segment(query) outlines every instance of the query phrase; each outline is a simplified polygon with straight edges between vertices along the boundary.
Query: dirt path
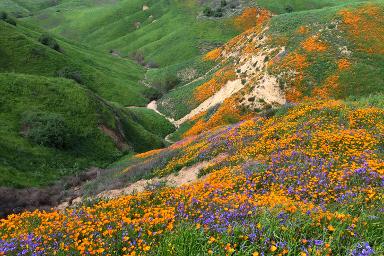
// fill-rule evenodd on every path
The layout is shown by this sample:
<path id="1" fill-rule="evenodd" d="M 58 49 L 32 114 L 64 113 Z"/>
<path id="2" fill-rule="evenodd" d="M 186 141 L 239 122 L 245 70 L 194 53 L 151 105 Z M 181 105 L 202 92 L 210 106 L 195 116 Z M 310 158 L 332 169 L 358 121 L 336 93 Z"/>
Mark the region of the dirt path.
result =
<path id="1" fill-rule="evenodd" d="M 142 192 L 148 189 L 149 186 L 155 186 L 159 184 L 163 184 L 167 186 L 178 187 L 195 181 L 199 179 L 198 175 L 201 170 L 211 165 L 222 162 L 228 155 L 226 154 L 221 154 L 208 161 L 200 162 L 194 165 L 187 167 L 183 167 L 178 173 L 174 173 L 164 177 L 160 178 L 156 178 L 145 180 L 145 179 L 137 181 L 124 188 L 106 191 L 100 193 L 94 198 L 105 199 L 109 199 L 116 198 L 120 196 L 132 194 Z M 59 210 L 63 210 L 74 205 L 82 203 L 83 199 L 82 197 L 78 197 L 71 202 L 64 202 L 59 205 L 55 209 Z M 199 178 L 203 179 L 204 177 Z"/>
<path id="2" fill-rule="evenodd" d="M 189 167 L 184 167 L 177 173 L 168 175 L 168 176 L 160 178 L 155 178 L 147 180 L 140 180 L 122 189 L 119 189 L 107 191 L 101 193 L 96 196 L 98 198 L 105 198 L 109 199 L 118 197 L 122 195 L 127 195 L 131 194 L 145 191 L 150 185 L 163 184 L 174 187 L 179 187 L 185 184 L 190 183 L 199 179 L 198 177 L 199 171 L 211 165 L 223 161 L 227 156 L 226 154 L 222 154 L 209 161 L 201 162 Z"/>
<path id="3" fill-rule="evenodd" d="M 157 105 L 157 101 L 153 100 L 155 101 L 151 101 L 147 106 L 147 108 L 152 110 L 154 111 L 165 118 L 169 121 L 175 126 L 178 128 L 179 127 L 177 123 L 174 119 L 169 117 L 165 115 L 159 111 L 158 112 Z"/>

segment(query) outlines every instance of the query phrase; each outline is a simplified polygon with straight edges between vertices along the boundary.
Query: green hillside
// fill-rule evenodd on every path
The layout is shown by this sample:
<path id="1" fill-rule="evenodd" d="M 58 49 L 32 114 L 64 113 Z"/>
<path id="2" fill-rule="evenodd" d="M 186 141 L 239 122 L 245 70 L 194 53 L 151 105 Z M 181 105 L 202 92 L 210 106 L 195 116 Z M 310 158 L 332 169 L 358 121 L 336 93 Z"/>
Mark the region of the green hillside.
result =
<path id="1" fill-rule="evenodd" d="M 150 100 L 146 97 L 151 97 L 151 89 L 142 86 L 139 82 L 143 77 L 143 69 L 129 60 L 114 57 L 101 52 L 95 51 L 88 47 L 80 45 L 76 45 L 61 38 L 54 37 L 60 47 L 59 51 L 54 50 L 40 43 L 39 39 L 45 32 L 18 20 L 17 26 L 13 26 L 5 22 L 0 22 L 0 53 L 1 57 L 0 62 L 0 72 L 13 72 L 46 76 L 53 77 L 57 77 L 60 73 L 64 73 L 68 70 L 73 73 L 76 73 L 79 78 L 79 82 L 106 99 L 124 105 L 144 105 Z"/>
<path id="2" fill-rule="evenodd" d="M 0 5 L 0 256 L 6 255 L 197 256 L 285 256 L 367 256 L 384 255 L 384 0 L 1 0 Z"/>
<path id="3" fill-rule="evenodd" d="M 123 1 L 64 1 L 53 7 L 36 12 L 33 16 L 25 19 L 54 33 L 91 46 L 105 52 L 113 51 L 117 55 L 127 58 L 132 58 L 132 55 L 140 55 L 148 65 L 156 67 L 148 70 L 146 77 L 149 83 L 159 87 L 161 83 L 171 83 L 176 80 L 176 85 L 183 81 L 177 81 L 177 73 L 188 67 L 192 67 L 197 71 L 195 76 L 207 69 L 209 65 L 200 62 L 200 55 L 222 44 L 238 32 L 233 25 L 229 16 L 218 18 L 207 18 L 202 15 L 202 11 L 206 4 L 202 4 L 198 1 L 156 0 L 145 1 L 141 0 L 125 0 Z M 236 7 L 238 13 L 240 7 Z"/>
<path id="4" fill-rule="evenodd" d="M 48 78 L 40 76 L 33 76 L 8 73 L 0 74 L 1 118 L 0 132 L 1 148 L 0 166 L 1 170 L 0 185 L 13 186 L 32 186 L 48 184 L 64 175 L 74 174 L 91 166 L 104 166 L 120 157 L 122 153 L 132 151 L 141 152 L 164 145 L 162 139 L 164 131 L 151 129 L 146 130 L 147 122 L 144 117 L 136 118 L 137 113 L 115 107 L 96 96 L 90 91 L 69 80 Z M 157 115 L 152 117 L 157 123 L 167 127 L 168 131 L 172 131 L 169 122 Z M 64 140 L 62 144 L 50 144 L 52 137 Z M 63 125 L 65 129 L 63 133 L 60 129 Z"/>
<path id="5" fill-rule="evenodd" d="M 294 12 L 308 10 L 319 9 L 327 7 L 331 7 L 345 4 L 349 4 L 359 2 L 367 2 L 367 0 L 256 0 L 257 4 L 272 11 L 273 12 L 278 14 Z"/>

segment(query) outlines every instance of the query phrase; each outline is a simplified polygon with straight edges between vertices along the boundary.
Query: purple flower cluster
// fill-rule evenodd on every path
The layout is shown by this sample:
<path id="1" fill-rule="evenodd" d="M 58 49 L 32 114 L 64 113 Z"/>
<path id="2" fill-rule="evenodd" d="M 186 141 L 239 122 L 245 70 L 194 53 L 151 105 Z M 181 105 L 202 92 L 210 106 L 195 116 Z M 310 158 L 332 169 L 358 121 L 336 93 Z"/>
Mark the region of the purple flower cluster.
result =
<path id="1" fill-rule="evenodd" d="M 351 252 L 351 256 L 366 256 L 373 255 L 375 253 L 374 251 L 369 244 L 370 243 L 364 242 L 357 244 L 355 249 Z"/>
<path id="2" fill-rule="evenodd" d="M 11 239 L 6 241 L 4 240 L 0 240 L 0 255 L 12 255 L 12 254 L 20 256 L 23 255 L 31 255 L 33 256 L 44 255 L 44 251 L 38 251 L 36 250 L 39 245 L 41 245 L 41 238 L 33 236 L 32 234 L 31 234 L 26 237 L 18 239 Z"/>

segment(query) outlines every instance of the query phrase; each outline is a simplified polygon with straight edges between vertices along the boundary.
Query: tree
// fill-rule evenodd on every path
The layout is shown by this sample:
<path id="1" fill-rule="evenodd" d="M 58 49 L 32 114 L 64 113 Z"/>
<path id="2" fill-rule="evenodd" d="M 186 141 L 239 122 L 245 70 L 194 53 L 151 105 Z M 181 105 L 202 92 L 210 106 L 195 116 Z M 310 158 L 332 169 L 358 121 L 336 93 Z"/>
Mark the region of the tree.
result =
<path id="1" fill-rule="evenodd" d="M 71 146 L 71 139 L 72 135 L 69 127 L 68 127 L 64 118 L 61 114 L 46 112 L 32 112 L 28 111 L 28 112 L 23 113 L 21 123 L 24 136 L 34 143 L 45 146 L 59 149 L 63 149 L 67 148 Z"/>
<path id="2" fill-rule="evenodd" d="M 45 33 L 41 35 L 38 40 L 39 40 L 40 43 L 49 47 L 52 49 L 60 52 L 62 50 L 57 42 L 51 35 Z"/>
<path id="3" fill-rule="evenodd" d="M 213 16 L 213 12 L 212 8 L 208 7 L 207 7 L 203 10 L 203 14 L 208 17 L 209 17 Z"/>

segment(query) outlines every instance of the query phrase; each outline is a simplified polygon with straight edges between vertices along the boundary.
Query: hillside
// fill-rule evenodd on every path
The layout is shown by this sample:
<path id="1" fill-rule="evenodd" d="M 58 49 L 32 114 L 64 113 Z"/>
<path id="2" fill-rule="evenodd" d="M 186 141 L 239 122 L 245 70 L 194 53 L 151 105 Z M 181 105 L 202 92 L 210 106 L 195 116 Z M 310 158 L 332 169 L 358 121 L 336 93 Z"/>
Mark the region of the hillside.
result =
<path id="1" fill-rule="evenodd" d="M 237 34 L 237 29 L 231 25 L 231 15 L 240 11 L 249 1 L 241 0 L 229 14 L 217 19 L 204 17 L 202 11 L 205 5 L 199 1 L 152 0 L 148 1 L 141 0 L 125 1 L 64 1 L 57 5 L 34 13 L 34 15 L 25 19 L 54 33 L 91 46 L 105 52 L 110 52 L 121 57 L 134 59 L 143 65 L 151 67 L 146 73 L 146 82 L 163 92 L 187 80 L 192 79 L 205 71 L 210 66 L 201 61 L 200 55 L 224 43 L 233 36 Z"/>
<path id="2" fill-rule="evenodd" d="M 336 101 L 314 103 L 302 104 L 289 108 L 282 108 L 271 118 L 256 117 L 243 122 L 189 138 L 159 152 L 136 156 L 142 159 L 140 168 L 156 176 L 163 176 L 177 171 L 183 166 L 190 166 L 202 161 L 210 163 L 197 174 L 205 177 L 200 181 L 177 188 L 167 187 L 157 183 L 152 184 L 153 190 L 106 201 L 97 202 L 90 208 L 89 204 L 60 212 L 45 213 L 33 212 L 10 217 L 0 223 L 1 237 L 11 242 L 1 244 L 4 251 L 10 253 L 21 250 L 51 254 L 56 251 L 65 254 L 82 254 L 86 252 L 98 254 L 131 255 L 135 252 L 150 255 L 179 255 L 216 254 L 260 255 L 264 254 L 317 255 L 358 255 L 363 250 L 374 251 L 379 255 L 384 252 L 380 226 L 384 214 L 379 210 L 382 204 L 383 144 L 384 113 L 382 109 L 371 107 L 360 107 Z M 161 165 L 151 166 L 146 162 L 159 163 L 157 159 L 166 159 Z M 225 160 L 214 161 L 222 153 Z M 26 236 L 32 228 L 33 235 Z M 129 168 L 123 172 L 131 172 Z"/>
<path id="3" fill-rule="evenodd" d="M 1 29 L 0 31 L 1 59 L 0 72 L 12 72 L 45 76 L 51 77 L 64 76 L 68 78 L 77 79 L 79 83 L 83 84 L 107 100 L 119 103 L 124 106 L 135 105 L 144 106 L 151 96 L 152 90 L 141 85 L 139 82 L 143 77 L 143 68 L 129 60 L 120 59 L 103 53 L 92 50 L 88 47 L 72 43 L 60 38 L 54 38 L 60 49 L 55 50 L 40 43 L 39 38 L 47 33 L 34 27 L 29 24 L 18 21 L 17 26 L 13 26 L 5 22 L 0 22 Z"/>
<path id="4" fill-rule="evenodd" d="M 139 108 L 135 110 L 121 108 L 127 105 L 145 106 L 156 90 L 143 86 L 139 81 L 143 75 L 143 68 L 129 60 L 114 57 L 62 39 L 49 36 L 59 45 L 59 49 L 54 49 L 41 43 L 40 39 L 45 32 L 29 24 L 18 20 L 16 26 L 0 20 L 0 77 L 2 118 L 0 127 L 2 144 L 0 186 L 19 187 L 28 187 L 52 184 L 64 176 L 77 174 L 87 168 L 96 166 L 105 167 L 126 153 L 133 152 L 140 152 L 164 146 L 163 138 L 174 129 L 172 125 L 164 118 L 152 111 Z M 63 119 L 71 134 L 71 146 L 67 148 L 60 144 L 58 150 L 54 146 L 40 145 L 40 141 L 31 141 L 22 134 L 22 118 L 28 111 L 35 114 L 41 113 L 47 116 L 56 115 Z M 153 125 L 160 125 L 159 129 L 154 129 Z"/>
<path id="5" fill-rule="evenodd" d="M 162 139 L 167 131 L 172 131 L 172 127 L 163 117 L 154 117 L 158 124 L 164 124 L 164 128 L 155 130 L 148 126 L 144 117 L 136 112 L 115 107 L 102 100 L 90 91 L 68 80 L 16 74 L 12 73 L 1 73 L 0 77 L 1 113 L 0 129 L 1 145 L 0 184 L 4 186 L 19 187 L 42 185 L 46 185 L 66 175 L 76 173 L 90 166 L 103 166 L 114 161 L 125 152 L 133 151 L 142 152 L 154 148 L 162 147 L 164 143 Z M 52 136 L 56 136 L 63 141 L 57 144 Z M 28 136 L 29 131 L 37 133 Z"/>
<path id="6" fill-rule="evenodd" d="M 384 255 L 384 1 L 380 0 L 287 0 L 85 0 L 5 0 L 0 5 L 8 14 L 0 13 L 0 192 L 0 255 L 246 255 L 355 256 Z"/>
<path id="7" fill-rule="evenodd" d="M 384 66 L 382 41 L 384 33 L 383 12 L 384 4 L 380 2 L 373 2 L 369 4 L 361 3 L 352 5 L 306 11 L 275 16 L 262 9 L 248 7 L 233 23 L 248 29 L 243 33 L 236 37 L 223 46 L 208 53 L 205 57 L 206 61 L 215 60 L 220 64 L 199 81 L 174 89 L 158 101 L 159 110 L 177 120 L 179 124 L 184 124 L 191 129 L 184 135 L 192 135 L 220 125 L 232 123 L 247 118 L 249 114 L 271 108 L 285 103 L 311 99 L 338 99 L 357 98 L 384 91 Z M 183 97 L 187 94 L 194 97 Z"/>

